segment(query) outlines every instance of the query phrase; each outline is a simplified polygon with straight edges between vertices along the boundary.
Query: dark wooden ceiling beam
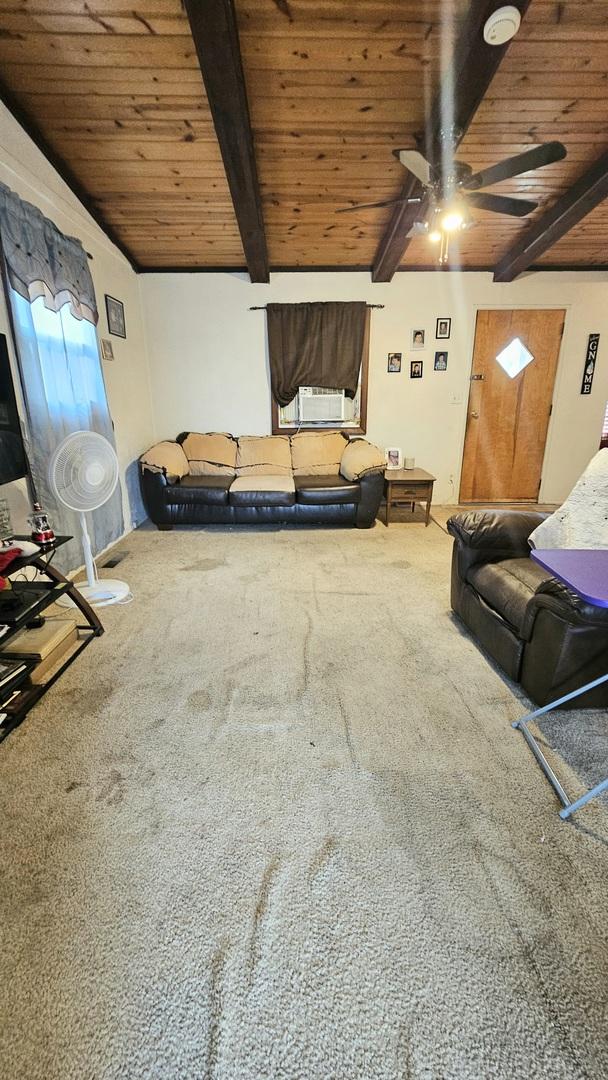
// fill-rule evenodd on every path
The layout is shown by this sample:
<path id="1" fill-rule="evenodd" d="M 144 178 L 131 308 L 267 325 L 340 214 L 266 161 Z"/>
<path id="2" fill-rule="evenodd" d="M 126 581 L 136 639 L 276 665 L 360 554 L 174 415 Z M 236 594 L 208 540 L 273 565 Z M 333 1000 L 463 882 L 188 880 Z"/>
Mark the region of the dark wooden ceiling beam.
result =
<path id="1" fill-rule="evenodd" d="M 531 224 L 501 259 L 495 269 L 493 280 L 497 282 L 511 282 L 541 255 L 556 243 L 608 196 L 608 151 L 606 151 L 584 175 L 577 181 L 536 221 Z"/>
<path id="2" fill-rule="evenodd" d="M 448 141 L 454 150 L 463 138 L 508 48 L 509 43 L 497 47 L 486 44 L 483 37 L 483 27 L 490 14 L 500 6 L 499 0 L 472 0 L 457 39 L 450 67 L 443 79 L 429 114 L 424 135 L 418 140 L 419 148 L 432 163 L 441 163 L 442 146 Z M 401 262 L 409 243 L 408 234 L 414 223 L 423 217 L 425 203 L 399 205 L 394 210 L 377 250 L 372 270 L 372 281 L 377 282 L 390 281 Z M 421 183 L 408 175 L 402 190 L 402 197 L 419 197 L 425 192 Z M 445 102 L 453 102 L 450 119 L 451 130 L 445 131 Z M 523 17 L 531 0 L 511 0 Z"/>
<path id="3" fill-rule="evenodd" d="M 227 177 L 251 281 L 269 282 L 269 266 L 260 193 L 246 90 L 233 0 L 184 0 Z"/>

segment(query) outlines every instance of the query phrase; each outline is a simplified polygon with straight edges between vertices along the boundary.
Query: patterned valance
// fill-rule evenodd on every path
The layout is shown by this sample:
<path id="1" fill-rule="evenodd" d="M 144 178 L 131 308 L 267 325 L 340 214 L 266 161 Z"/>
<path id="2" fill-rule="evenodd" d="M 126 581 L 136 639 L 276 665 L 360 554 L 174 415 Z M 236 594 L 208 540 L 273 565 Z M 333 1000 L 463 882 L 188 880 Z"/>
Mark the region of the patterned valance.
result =
<path id="1" fill-rule="evenodd" d="M 31 302 L 43 295 L 46 308 L 57 311 L 68 301 L 74 317 L 97 324 L 98 316 L 93 284 L 84 247 L 77 238 L 66 236 L 33 205 L 23 200 L 6 186 L 0 182 L 0 237 L 10 285 L 20 295 Z"/>

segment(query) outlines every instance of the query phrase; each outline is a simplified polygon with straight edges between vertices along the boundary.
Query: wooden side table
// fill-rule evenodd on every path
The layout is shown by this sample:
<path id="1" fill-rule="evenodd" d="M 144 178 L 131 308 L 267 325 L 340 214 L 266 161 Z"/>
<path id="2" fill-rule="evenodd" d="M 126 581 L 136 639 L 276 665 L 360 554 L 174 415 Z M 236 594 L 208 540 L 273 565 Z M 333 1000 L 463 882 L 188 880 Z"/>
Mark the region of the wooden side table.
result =
<path id="1" fill-rule="evenodd" d="M 413 512 L 416 501 L 425 502 L 426 506 L 425 526 L 429 525 L 433 486 L 436 478 L 421 468 L 409 469 L 386 469 L 385 474 L 385 486 L 386 510 L 385 525 L 389 525 L 391 504 L 396 506 L 410 504 Z"/>

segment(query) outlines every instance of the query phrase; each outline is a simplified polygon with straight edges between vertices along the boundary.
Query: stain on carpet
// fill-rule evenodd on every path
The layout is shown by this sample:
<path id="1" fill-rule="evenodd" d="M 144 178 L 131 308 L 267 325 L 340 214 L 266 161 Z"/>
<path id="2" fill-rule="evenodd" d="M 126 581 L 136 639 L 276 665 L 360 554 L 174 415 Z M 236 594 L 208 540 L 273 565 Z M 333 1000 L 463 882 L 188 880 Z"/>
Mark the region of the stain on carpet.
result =
<path id="1" fill-rule="evenodd" d="M 188 565 L 181 567 L 180 570 L 184 572 L 208 572 L 219 568 L 226 565 L 226 560 L 215 559 L 211 558 L 202 558 Z"/>
<path id="2" fill-rule="evenodd" d="M 265 925 L 268 913 L 272 888 L 280 866 L 280 857 L 276 854 L 264 869 L 258 895 L 253 914 L 253 923 L 249 947 L 249 985 L 254 980 L 256 969 L 262 954 Z"/>

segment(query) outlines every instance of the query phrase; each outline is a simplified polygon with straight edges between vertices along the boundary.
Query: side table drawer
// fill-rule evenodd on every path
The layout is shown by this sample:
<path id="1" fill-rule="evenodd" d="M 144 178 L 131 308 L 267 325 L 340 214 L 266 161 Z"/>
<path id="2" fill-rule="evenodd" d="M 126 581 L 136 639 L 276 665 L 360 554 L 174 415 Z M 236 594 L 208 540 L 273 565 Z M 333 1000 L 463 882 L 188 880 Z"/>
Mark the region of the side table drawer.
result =
<path id="1" fill-rule="evenodd" d="M 399 483 L 392 482 L 391 487 L 391 499 L 408 499 L 425 498 L 430 496 L 432 490 L 430 485 L 426 484 L 421 484 L 409 486 Z"/>

